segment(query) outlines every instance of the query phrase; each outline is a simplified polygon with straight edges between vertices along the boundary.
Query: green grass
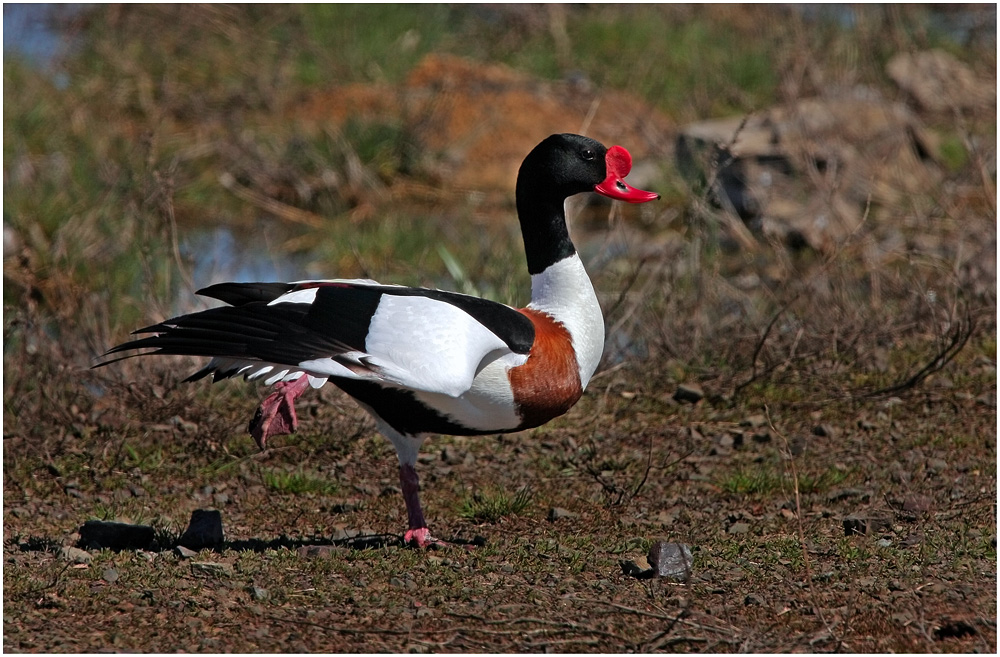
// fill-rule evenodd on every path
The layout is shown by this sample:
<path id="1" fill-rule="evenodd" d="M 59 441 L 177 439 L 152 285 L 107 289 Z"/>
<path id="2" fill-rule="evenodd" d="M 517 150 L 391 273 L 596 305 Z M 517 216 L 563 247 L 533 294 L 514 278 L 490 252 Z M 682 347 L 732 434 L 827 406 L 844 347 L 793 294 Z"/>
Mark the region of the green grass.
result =
<path id="1" fill-rule="evenodd" d="M 263 482 L 268 489 L 281 494 L 296 495 L 312 494 L 325 495 L 335 495 L 340 488 L 337 484 L 325 478 L 307 473 L 301 467 L 294 471 L 282 470 L 268 470 L 263 473 Z"/>
<path id="2" fill-rule="evenodd" d="M 532 492 L 526 488 L 519 489 L 512 497 L 504 489 L 497 488 L 492 490 L 477 491 L 468 496 L 462 501 L 458 511 L 460 516 L 474 522 L 494 523 L 505 517 L 520 515 L 528 508 L 532 500 Z"/>

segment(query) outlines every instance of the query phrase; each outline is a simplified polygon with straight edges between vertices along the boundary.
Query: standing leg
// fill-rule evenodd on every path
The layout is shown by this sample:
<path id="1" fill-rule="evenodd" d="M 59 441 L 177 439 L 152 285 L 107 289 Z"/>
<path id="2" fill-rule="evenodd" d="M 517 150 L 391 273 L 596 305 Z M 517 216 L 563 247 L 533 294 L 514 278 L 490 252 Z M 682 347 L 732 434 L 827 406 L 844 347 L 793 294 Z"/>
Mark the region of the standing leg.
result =
<path id="1" fill-rule="evenodd" d="M 402 434 L 387 424 L 370 407 L 365 407 L 375 418 L 379 431 L 390 440 L 395 447 L 400 465 L 399 474 L 401 487 L 408 518 L 408 529 L 404 535 L 404 545 L 414 541 L 421 548 L 442 543 L 433 537 L 427 527 L 419 498 L 419 478 L 415 468 L 419 449 L 427 435 L 410 436 Z"/>
<path id="2" fill-rule="evenodd" d="M 433 537 L 426 525 L 419 499 L 419 479 L 413 464 L 400 464 L 400 481 L 408 517 L 408 530 L 404 535 L 404 544 L 409 544 L 412 540 L 421 548 L 425 548 L 431 545 L 440 544 L 438 540 Z"/>

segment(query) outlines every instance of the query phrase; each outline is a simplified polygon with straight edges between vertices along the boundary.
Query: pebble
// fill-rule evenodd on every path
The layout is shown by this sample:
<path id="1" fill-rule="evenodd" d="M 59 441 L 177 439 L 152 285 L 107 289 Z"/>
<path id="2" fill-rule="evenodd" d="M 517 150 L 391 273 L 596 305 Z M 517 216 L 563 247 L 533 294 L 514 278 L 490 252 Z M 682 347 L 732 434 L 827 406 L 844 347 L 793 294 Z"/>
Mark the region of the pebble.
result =
<path id="1" fill-rule="evenodd" d="M 765 415 L 761 414 L 754 414 L 742 420 L 739 425 L 752 428 L 758 428 L 767 425 L 767 419 Z"/>
<path id="2" fill-rule="evenodd" d="M 927 460 L 927 467 L 931 472 L 935 474 L 939 474 L 943 471 L 948 468 L 948 463 L 944 459 L 936 458 L 932 458 Z"/>
<path id="3" fill-rule="evenodd" d="M 701 386 L 696 383 L 680 383 L 672 398 L 679 402 L 686 402 L 696 404 L 704 398 L 705 394 Z"/>
<path id="4" fill-rule="evenodd" d="M 218 510 L 196 509 L 192 514 L 188 527 L 179 539 L 178 544 L 194 549 L 213 547 L 223 543 L 224 537 L 221 514 Z"/>
<path id="5" fill-rule="evenodd" d="M 258 601 L 263 601 L 269 598 L 270 594 L 268 590 L 264 588 L 257 586 L 251 586 L 248 590 L 253 600 Z"/>
<path id="6" fill-rule="evenodd" d="M 102 578 L 103 580 L 109 583 L 114 583 L 119 579 L 119 575 L 118 571 L 114 568 L 109 568 L 103 571 Z"/>
<path id="7" fill-rule="evenodd" d="M 659 577 L 667 577 L 681 581 L 687 581 L 692 573 L 693 556 L 690 549 L 687 545 L 673 542 L 657 541 L 652 545 L 647 556 L 648 561 Z"/>
<path id="8" fill-rule="evenodd" d="M 92 560 L 92 555 L 85 550 L 70 546 L 65 546 L 61 548 L 60 553 L 61 557 L 65 560 L 75 564 L 89 564 Z"/>
<path id="9" fill-rule="evenodd" d="M 764 601 L 759 595 L 755 594 L 747 594 L 744 599 L 744 606 L 758 606 L 763 605 Z"/>
<path id="10" fill-rule="evenodd" d="M 177 545 L 175 548 L 175 552 L 183 559 L 191 558 L 197 555 L 197 551 L 191 549 L 181 545 Z"/>
<path id="11" fill-rule="evenodd" d="M 814 427 L 812 431 L 813 434 L 820 437 L 835 438 L 837 432 L 833 425 L 824 423 Z"/>
<path id="12" fill-rule="evenodd" d="M 553 507 L 549 509 L 547 517 L 550 522 L 553 522 L 564 519 L 574 519 L 579 518 L 579 514 L 575 513 L 563 508 L 557 507 Z"/>
<path id="13" fill-rule="evenodd" d="M 192 573 L 198 575 L 198 574 L 216 576 L 233 575 L 233 567 L 231 564 L 222 562 L 192 562 L 191 567 Z"/>
<path id="14" fill-rule="evenodd" d="M 732 535 L 745 534 L 749 532 L 750 527 L 748 523 L 744 522 L 735 522 L 727 529 L 727 533 Z"/>

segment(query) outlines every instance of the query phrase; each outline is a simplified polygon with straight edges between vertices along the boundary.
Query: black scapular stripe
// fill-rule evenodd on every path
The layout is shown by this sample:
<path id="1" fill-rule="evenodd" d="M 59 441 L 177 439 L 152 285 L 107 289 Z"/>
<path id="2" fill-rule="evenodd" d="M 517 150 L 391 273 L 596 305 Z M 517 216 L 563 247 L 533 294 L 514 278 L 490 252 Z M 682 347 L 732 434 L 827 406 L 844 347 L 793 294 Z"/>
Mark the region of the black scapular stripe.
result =
<path id="1" fill-rule="evenodd" d="M 383 296 L 423 296 L 458 307 L 494 333 L 515 353 L 528 353 L 534 340 L 534 326 L 525 315 L 503 304 L 456 293 L 437 290 L 376 285 L 318 281 L 299 284 L 277 283 L 224 283 L 206 288 L 199 293 L 234 305 L 206 310 L 177 317 L 134 331 L 133 335 L 146 335 L 111 348 L 105 356 L 133 350 L 150 349 L 142 355 L 158 354 L 215 357 L 267 362 L 295 366 L 304 361 L 335 356 L 350 351 L 364 351 L 371 320 Z M 313 303 L 272 302 L 289 291 L 318 287 Z M 196 380 L 210 373 L 218 380 L 236 374 L 231 368 L 224 372 L 207 367 L 195 373 L 189 380 Z M 116 359 L 95 365 L 107 365 Z"/>

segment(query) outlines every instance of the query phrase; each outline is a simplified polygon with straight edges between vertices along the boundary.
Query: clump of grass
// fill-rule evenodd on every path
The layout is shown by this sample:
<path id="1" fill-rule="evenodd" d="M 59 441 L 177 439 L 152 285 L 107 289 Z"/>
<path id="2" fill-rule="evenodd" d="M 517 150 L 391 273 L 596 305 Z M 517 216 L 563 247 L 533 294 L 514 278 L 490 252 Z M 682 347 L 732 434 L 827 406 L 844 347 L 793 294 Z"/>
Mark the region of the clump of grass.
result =
<path id="1" fill-rule="evenodd" d="M 312 493 L 327 495 L 335 494 L 339 488 L 336 483 L 307 473 L 300 469 L 293 471 L 278 470 L 265 472 L 263 476 L 264 483 L 267 488 L 278 493 L 296 495 Z"/>
<path id="2" fill-rule="evenodd" d="M 489 492 L 479 491 L 464 499 L 459 509 L 459 516 L 475 522 L 495 522 L 503 517 L 519 515 L 527 508 L 533 496 L 527 487 L 519 489 L 512 497 L 505 491 L 499 488 Z"/>
<path id="3" fill-rule="evenodd" d="M 780 489 L 782 484 L 781 476 L 771 469 L 749 470 L 741 470 L 730 475 L 719 483 L 719 487 L 724 491 L 731 494 L 745 495 L 758 494 L 768 494 Z"/>

